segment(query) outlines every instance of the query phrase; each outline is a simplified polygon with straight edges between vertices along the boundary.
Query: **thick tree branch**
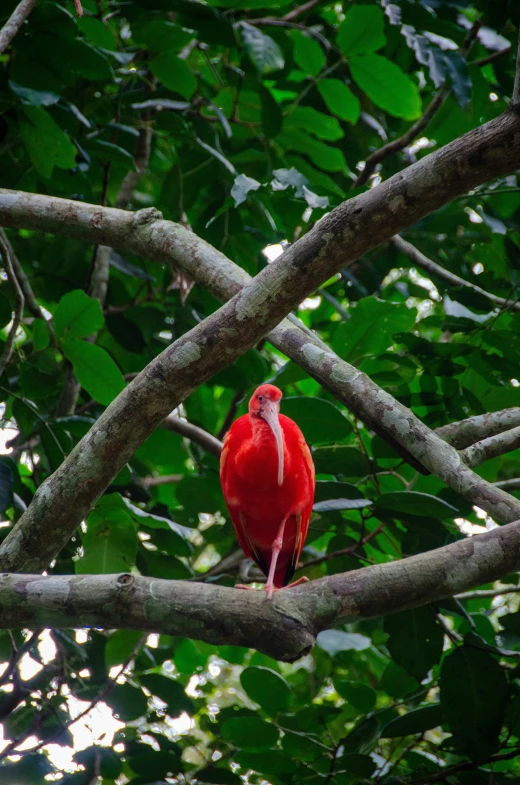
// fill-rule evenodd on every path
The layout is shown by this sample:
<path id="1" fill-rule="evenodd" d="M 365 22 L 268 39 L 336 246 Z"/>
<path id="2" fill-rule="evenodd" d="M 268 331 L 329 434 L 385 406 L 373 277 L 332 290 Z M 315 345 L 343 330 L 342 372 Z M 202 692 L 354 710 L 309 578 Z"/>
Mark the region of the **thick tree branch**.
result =
<path id="1" fill-rule="evenodd" d="M 515 78 L 513 92 L 511 101 L 510 106 L 517 111 L 520 106 L 520 26 L 519 28 L 519 32 L 517 52 L 516 67 Z"/>
<path id="2" fill-rule="evenodd" d="M 13 12 L 11 16 L 0 31 L 0 54 L 2 54 L 15 36 L 37 2 L 37 0 L 22 0 Z"/>
<path id="3" fill-rule="evenodd" d="M 246 351 L 277 324 L 282 317 L 335 272 L 445 203 L 488 179 L 508 173 L 520 156 L 520 116 L 509 110 L 500 117 L 472 131 L 368 191 L 340 205 L 220 309 L 165 350 L 119 395 L 61 466 L 39 489 L 28 509 L 0 548 L 2 570 L 40 570 L 60 549 L 119 470 L 156 426 L 195 388 Z M 431 432 L 404 407 L 360 373 L 287 321 L 270 336 L 327 387 L 338 388 L 345 403 L 372 427 L 382 429 L 411 452 L 417 460 L 498 520 L 510 521 L 520 517 L 520 502 L 478 477 L 463 465 L 458 453 Z M 227 270 L 225 257 L 199 240 L 189 231 L 164 221 L 154 208 L 133 213 L 0 189 L 0 221 L 9 226 L 37 228 L 121 248 L 158 261 L 187 266 L 185 261 L 195 258 L 197 268 L 201 256 L 189 257 L 190 248 L 210 257 L 213 273 L 209 288 L 227 297 L 241 287 L 234 270 Z"/>
<path id="4" fill-rule="evenodd" d="M 498 578 L 520 568 L 520 522 L 516 522 L 438 549 L 397 561 L 326 577 L 302 586 L 277 592 L 270 602 L 263 591 L 247 592 L 225 587 L 193 582 L 173 581 L 129 575 L 53 576 L 6 574 L 0 576 L 0 628 L 23 627 L 30 629 L 73 627 L 129 628 L 193 638 L 216 644 L 240 645 L 257 649 L 277 659 L 290 661 L 299 658 L 313 646 L 318 633 L 340 621 L 377 617 L 437 601 Z"/>
<path id="5" fill-rule="evenodd" d="M 430 274 L 442 280 L 451 286 L 462 287 L 466 288 L 485 297 L 494 305 L 500 308 L 507 308 L 516 311 L 520 311 L 520 303 L 515 299 L 506 299 L 493 294 L 447 270 L 432 260 L 427 257 L 418 249 L 410 243 L 399 236 L 395 236 L 391 241 L 394 246 L 402 253 L 408 257 L 412 262 L 426 271 Z"/>
<path id="6" fill-rule="evenodd" d="M 475 416 L 436 428 L 435 433 L 456 449 L 462 449 L 468 447 L 476 442 L 507 430 L 520 426 L 520 407 L 513 407 L 507 409 Z"/>
<path id="7" fill-rule="evenodd" d="M 516 449 L 520 448 L 520 426 L 487 438 L 476 443 L 465 449 L 461 452 L 462 459 L 467 466 L 471 467 L 475 467 L 488 460 Z"/>

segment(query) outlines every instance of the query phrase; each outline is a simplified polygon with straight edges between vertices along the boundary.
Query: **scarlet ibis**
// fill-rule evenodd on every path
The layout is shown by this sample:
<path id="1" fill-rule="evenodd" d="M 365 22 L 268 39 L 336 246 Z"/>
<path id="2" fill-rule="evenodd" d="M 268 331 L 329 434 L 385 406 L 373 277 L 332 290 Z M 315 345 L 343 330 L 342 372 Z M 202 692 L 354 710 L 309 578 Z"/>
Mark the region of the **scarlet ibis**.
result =
<path id="1" fill-rule="evenodd" d="M 270 384 L 263 384 L 256 389 L 249 402 L 249 413 L 236 420 L 225 437 L 220 466 L 220 474 L 224 496 L 240 545 L 247 557 L 252 558 L 267 577 L 265 588 L 270 600 L 274 591 L 288 585 L 295 571 L 307 533 L 313 505 L 315 486 L 315 472 L 311 454 L 300 429 L 292 419 L 280 413 L 281 390 Z M 307 580 L 303 578 L 291 585 Z M 250 588 L 238 584 L 237 588 Z"/>

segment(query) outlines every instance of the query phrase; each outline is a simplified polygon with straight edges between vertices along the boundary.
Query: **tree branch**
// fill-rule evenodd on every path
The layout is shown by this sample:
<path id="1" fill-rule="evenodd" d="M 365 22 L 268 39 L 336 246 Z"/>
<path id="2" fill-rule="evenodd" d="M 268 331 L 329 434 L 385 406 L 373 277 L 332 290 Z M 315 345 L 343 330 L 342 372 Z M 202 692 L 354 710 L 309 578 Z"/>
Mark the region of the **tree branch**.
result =
<path id="1" fill-rule="evenodd" d="M 519 34 L 517 52 L 516 66 L 514 86 L 513 91 L 512 98 L 510 104 L 511 108 L 517 111 L 520 106 L 520 26 L 519 28 Z"/>
<path id="2" fill-rule="evenodd" d="M 412 262 L 426 271 L 430 274 L 439 278 L 451 286 L 458 286 L 466 288 L 485 297 L 494 305 L 500 308 L 507 308 L 516 311 L 520 311 L 520 303 L 516 300 L 503 298 L 493 294 L 447 270 L 432 260 L 427 257 L 417 248 L 399 236 L 392 237 L 391 243 L 402 253 L 409 258 Z"/>
<path id="3" fill-rule="evenodd" d="M 317 634 L 339 622 L 380 616 L 438 601 L 476 586 L 493 581 L 520 568 L 520 521 L 488 531 L 441 548 L 404 559 L 326 577 L 301 586 L 277 592 L 270 602 L 263 591 L 247 592 L 209 584 L 151 578 L 129 575 L 52 576 L 0 574 L 0 628 L 23 627 L 30 629 L 84 627 L 99 627 L 111 629 L 135 629 L 192 638 L 218 645 L 229 644 L 255 648 L 279 660 L 294 661 L 309 651 Z"/>
<path id="4" fill-rule="evenodd" d="M 461 457 L 465 464 L 470 467 L 475 467 L 488 460 L 516 449 L 520 447 L 520 426 L 499 434 L 492 436 L 478 442 L 465 449 L 461 452 Z"/>
<path id="5" fill-rule="evenodd" d="M 198 444 L 211 454 L 219 458 L 223 445 L 221 441 L 203 429 L 177 417 L 170 415 L 162 423 L 163 427 L 177 433 L 193 442 Z"/>
<path id="6" fill-rule="evenodd" d="M 4 347 L 0 356 L 0 376 L 2 375 L 11 358 L 13 352 L 16 333 L 21 323 L 23 317 L 24 301 L 24 296 L 18 280 L 15 273 L 9 245 L 4 238 L 5 232 L 0 235 L 0 254 L 4 261 L 5 270 L 9 282 L 14 289 L 15 301 L 14 317 Z"/>
<path id="7" fill-rule="evenodd" d="M 452 446 L 458 449 L 468 447 L 476 442 L 520 425 L 520 407 L 513 407 L 507 409 L 475 416 L 436 428 L 435 433 Z"/>
<path id="8" fill-rule="evenodd" d="M 430 212 L 486 180 L 510 172 L 520 156 L 520 119 L 515 112 L 509 111 L 429 155 L 369 191 L 341 204 L 234 296 L 232 300 L 170 346 L 147 366 L 110 406 L 54 474 L 38 490 L 30 506 L 0 547 L 1 570 L 40 570 L 54 557 L 116 474 L 155 427 L 201 383 L 232 362 L 272 329 L 270 339 L 278 342 L 296 362 L 307 368 L 326 388 L 338 390 L 341 399 L 371 427 L 385 433 L 408 450 L 423 465 L 498 520 L 510 521 L 520 517 L 520 501 L 481 479 L 462 464 L 459 454 L 425 427 L 414 415 L 359 371 L 341 360 L 318 341 L 288 321 L 273 330 L 282 317 L 338 270 Z M 165 222 L 154 208 L 132 214 L 119 210 L 0 189 L 0 223 L 14 227 L 31 227 L 110 245 L 187 270 L 200 267 L 205 256 L 212 270 L 208 288 L 226 298 L 241 288 L 236 271 L 223 256 L 182 227 Z"/>
<path id="9" fill-rule="evenodd" d="M 22 0 L 13 12 L 11 16 L 0 31 L 0 54 L 2 54 L 10 43 L 36 4 L 38 0 Z"/>
<path id="10" fill-rule="evenodd" d="M 25 305 L 31 314 L 36 318 L 42 319 L 46 324 L 50 334 L 53 338 L 53 331 L 52 322 L 47 321 L 38 303 L 33 291 L 29 280 L 19 260 L 16 255 L 12 246 L 4 230 L 0 227 L 0 240 L 7 249 L 10 257 L 14 273 L 23 294 Z"/>

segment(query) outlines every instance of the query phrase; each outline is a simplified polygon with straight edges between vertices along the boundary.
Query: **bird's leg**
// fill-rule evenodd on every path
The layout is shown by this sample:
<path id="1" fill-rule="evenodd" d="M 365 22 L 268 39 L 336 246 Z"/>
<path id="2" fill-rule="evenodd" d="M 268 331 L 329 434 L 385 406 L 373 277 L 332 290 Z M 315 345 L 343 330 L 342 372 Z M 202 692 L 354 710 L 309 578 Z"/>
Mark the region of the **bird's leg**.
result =
<path id="1" fill-rule="evenodd" d="M 268 599 L 271 599 L 275 590 L 274 583 L 274 576 L 276 569 L 277 561 L 282 548 L 284 530 L 287 519 L 284 519 L 281 524 L 276 537 L 272 545 L 272 554 L 270 567 L 267 581 L 265 585 L 264 590 L 268 592 Z"/>

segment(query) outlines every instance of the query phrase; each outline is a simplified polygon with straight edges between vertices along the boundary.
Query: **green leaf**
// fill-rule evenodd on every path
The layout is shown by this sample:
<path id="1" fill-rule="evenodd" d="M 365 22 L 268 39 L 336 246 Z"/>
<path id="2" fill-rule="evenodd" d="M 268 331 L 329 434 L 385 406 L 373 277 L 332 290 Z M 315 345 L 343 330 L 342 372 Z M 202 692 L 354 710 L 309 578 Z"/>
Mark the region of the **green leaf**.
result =
<path id="1" fill-rule="evenodd" d="M 332 147 L 314 138 L 301 129 L 294 128 L 289 131 L 283 131 L 275 139 L 283 148 L 295 150 L 305 154 L 310 157 L 314 164 L 328 172 L 340 172 L 344 174 L 348 172 L 348 168 L 342 151 L 336 147 Z"/>
<path id="2" fill-rule="evenodd" d="M 396 491 L 382 494 L 376 499 L 376 507 L 382 508 L 413 515 L 440 519 L 445 518 L 452 518 L 458 514 L 457 509 L 440 498 L 428 494 L 412 491 Z"/>
<path id="3" fill-rule="evenodd" d="M 338 44 L 343 53 L 348 56 L 370 53 L 374 52 L 383 47 L 387 41 L 384 32 L 384 18 L 383 11 L 377 6 L 362 5 L 354 6 L 347 12 L 346 16 L 339 29 L 338 36 Z"/>
<path id="4" fill-rule="evenodd" d="M 354 484 L 344 482 L 324 481 L 321 480 L 316 482 L 315 491 L 315 502 L 321 502 L 339 499 L 355 500 L 360 498 L 360 492 Z"/>
<path id="5" fill-rule="evenodd" d="M 231 191 L 231 196 L 234 200 L 236 207 L 246 201 L 249 192 L 258 190 L 262 184 L 257 181 L 243 174 L 239 174 L 235 179 Z"/>
<path id="6" fill-rule="evenodd" d="M 262 667 L 250 667 L 243 670 L 240 676 L 241 684 L 245 691 L 252 700 L 257 703 L 270 715 L 274 715 L 286 709 L 291 697 L 291 688 L 285 679 L 274 671 L 270 669 Z"/>
<path id="7" fill-rule="evenodd" d="M 108 405 L 126 386 L 123 376 L 114 361 L 106 351 L 97 345 L 81 340 L 73 338 L 63 340 L 61 345 L 64 355 L 73 365 L 75 374 L 79 382 L 93 399 L 104 405 Z"/>
<path id="8" fill-rule="evenodd" d="M 122 664 L 126 662 L 143 636 L 142 631 L 132 630 L 117 630 L 111 634 L 107 641 L 105 648 L 105 663 L 107 668 Z"/>
<path id="9" fill-rule="evenodd" d="M 140 681 L 153 695 L 158 697 L 167 704 L 167 711 L 168 715 L 174 718 L 179 716 L 184 712 L 191 715 L 194 711 L 194 706 L 192 700 L 187 696 L 181 683 L 167 676 L 156 673 L 149 673 L 141 676 Z"/>
<path id="10" fill-rule="evenodd" d="M 338 121 L 334 118 L 322 113 L 311 107 L 301 105 L 294 108 L 292 112 L 284 119 L 283 127 L 286 132 L 296 128 L 301 128 L 319 138 L 331 141 L 335 141 L 343 137 L 344 133 Z"/>
<path id="11" fill-rule="evenodd" d="M 150 60 L 149 65 L 150 69 L 163 85 L 172 91 L 181 95 L 187 100 L 190 100 L 197 87 L 197 81 L 189 67 L 185 61 L 180 59 L 171 52 L 164 52 Z"/>
<path id="12" fill-rule="evenodd" d="M 280 750 L 269 750 L 262 752 L 241 752 L 236 757 L 236 761 L 245 769 L 251 769 L 255 771 L 268 776 L 289 774 L 294 771 L 294 760 L 288 755 Z"/>
<path id="13" fill-rule="evenodd" d="M 147 707 L 147 699 L 141 689 L 134 687 L 128 682 L 121 684 L 116 684 L 112 691 L 103 699 L 114 712 L 117 718 L 124 722 L 126 722 L 138 719 L 146 713 Z"/>
<path id="14" fill-rule="evenodd" d="M 442 654 L 444 639 L 443 630 L 437 622 L 433 611 L 427 607 L 421 607 L 416 609 L 387 616 L 384 621 L 384 628 L 390 637 L 386 644 L 394 661 L 405 669 L 412 676 L 421 681 L 433 666 L 438 663 Z"/>
<path id="15" fill-rule="evenodd" d="M 51 177 L 54 166 L 65 169 L 72 168 L 75 164 L 76 148 L 69 138 L 46 111 L 42 107 L 23 105 L 23 111 L 28 121 L 21 120 L 19 126 L 20 135 L 26 147 L 32 162 L 39 173 L 47 179 Z"/>
<path id="16" fill-rule="evenodd" d="M 321 71 L 325 64 L 326 60 L 325 55 L 321 46 L 314 38 L 296 29 L 292 35 L 294 43 L 294 53 L 293 51 L 294 60 L 304 73 L 309 76 L 315 76 Z"/>
<path id="17" fill-rule="evenodd" d="M 267 138 L 274 138 L 279 134 L 282 128 L 283 119 L 281 110 L 279 105 L 269 90 L 262 86 L 259 91 L 261 102 L 261 121 L 262 129 Z"/>
<path id="18" fill-rule="evenodd" d="M 104 325 L 104 318 L 99 300 L 88 296 L 83 290 L 77 289 L 66 293 L 58 303 L 54 316 L 55 335 L 58 340 L 65 338 L 86 338 L 99 330 Z"/>
<path id="19" fill-rule="evenodd" d="M 352 431 L 352 427 L 349 422 L 339 409 L 330 402 L 323 399 L 300 396 L 284 398 L 281 405 L 281 412 L 295 421 L 302 431 L 306 440 L 310 444 L 320 444 L 344 441 Z"/>
<path id="20" fill-rule="evenodd" d="M 279 736 L 277 728 L 272 724 L 258 717 L 251 717 L 247 716 L 232 718 L 227 720 L 222 724 L 221 731 L 222 735 L 225 740 L 238 747 L 245 750 L 261 752 L 275 746 Z"/>
<path id="21" fill-rule="evenodd" d="M 365 714 L 371 712 L 375 707 L 377 699 L 377 693 L 373 688 L 365 684 L 349 681 L 337 681 L 334 685 L 338 694 L 356 709 Z"/>
<path id="22" fill-rule="evenodd" d="M 327 447 L 318 447 L 313 453 L 313 457 L 316 469 L 316 473 L 343 475 L 350 477 L 362 477 L 370 471 L 370 463 L 365 454 L 358 449 L 347 445 L 339 445 L 335 444 Z M 359 498 L 359 491 L 355 490 L 355 494 L 351 495 L 350 493 L 339 496 L 330 496 L 325 498 Z"/>
<path id="23" fill-rule="evenodd" d="M 437 727 L 443 723 L 443 718 L 442 709 L 440 704 L 429 704 L 411 710 L 400 716 L 390 721 L 383 729 L 381 734 L 383 738 L 395 738 L 424 733 L 426 731 Z"/>
<path id="24" fill-rule="evenodd" d="M 396 64 L 384 57 L 374 54 L 354 56 L 349 60 L 349 65 L 352 76 L 357 84 L 371 99 L 377 106 L 394 116 L 409 120 L 417 119 L 421 113 L 421 100 L 417 86 Z"/>
<path id="25" fill-rule="evenodd" d="M 499 734 L 506 710 L 508 698 L 508 686 L 505 672 L 491 654 L 475 648 L 465 646 L 456 649 L 445 658 L 442 665 L 440 677 L 440 696 L 443 715 L 449 726 L 452 733 L 452 740 L 458 753 L 465 755 L 476 761 L 484 761 L 494 753 L 498 746 Z"/>
<path id="26" fill-rule="evenodd" d="M 259 74 L 264 75 L 277 71 L 283 68 L 285 63 L 283 53 L 278 44 L 270 37 L 266 35 L 258 28 L 248 24 L 243 21 L 240 26 L 245 50 L 252 62 L 255 66 Z"/>
<path id="27" fill-rule="evenodd" d="M 50 343 L 50 337 L 47 325 L 44 319 L 35 318 L 32 325 L 33 331 L 33 346 L 35 351 L 41 351 L 47 348 Z"/>
<path id="28" fill-rule="evenodd" d="M 97 157 L 103 161 L 109 162 L 122 167 L 126 170 L 131 170 L 136 171 L 136 165 L 133 155 L 123 148 L 112 143 L 98 139 L 93 139 L 83 145 L 84 149 L 89 153 Z"/>
<path id="29" fill-rule="evenodd" d="M 130 516 L 121 506 L 120 499 L 116 493 L 100 498 L 95 508 L 89 515 L 87 519 L 87 531 L 83 536 L 83 555 L 76 563 L 76 574 L 103 573 L 115 573 L 128 572 L 135 564 L 138 542 L 136 528 Z"/>
<path id="30" fill-rule="evenodd" d="M 335 331 L 332 344 L 335 351 L 345 360 L 357 366 L 364 357 L 378 356 L 390 346 L 395 333 L 411 330 L 415 324 L 416 310 L 405 305 L 380 300 L 373 297 L 368 297 L 359 301 L 355 309 L 351 309 L 352 316 L 348 321 L 340 324 Z"/>
<path id="31" fill-rule="evenodd" d="M 338 79 L 331 78 L 320 80 L 317 87 L 329 111 L 341 119 L 355 125 L 359 118 L 360 114 L 360 104 L 359 100 L 345 83 Z"/>
<path id="32" fill-rule="evenodd" d="M 338 630 L 326 630 L 319 633 L 317 637 L 317 645 L 331 656 L 343 651 L 362 651 L 371 647 L 371 639 L 358 633 L 349 633 Z"/>
<path id="33" fill-rule="evenodd" d="M 194 34 L 182 28 L 178 25 L 164 20 L 157 19 L 149 22 L 144 28 L 139 36 L 144 42 L 149 50 L 153 52 L 177 52 L 184 48 L 193 38 Z"/>

